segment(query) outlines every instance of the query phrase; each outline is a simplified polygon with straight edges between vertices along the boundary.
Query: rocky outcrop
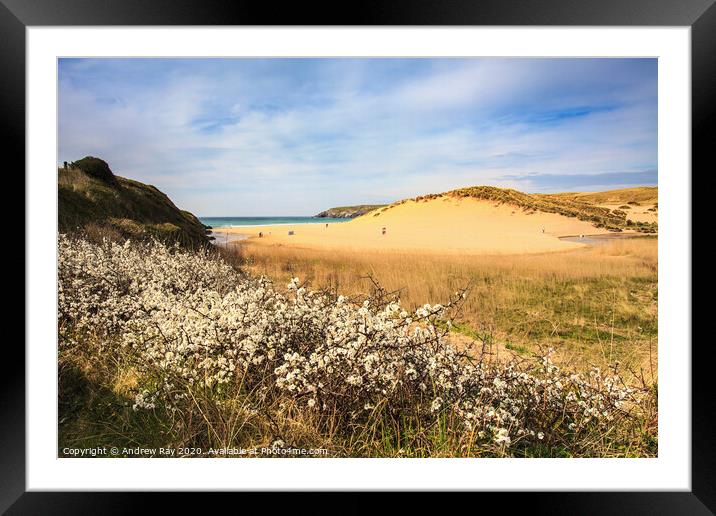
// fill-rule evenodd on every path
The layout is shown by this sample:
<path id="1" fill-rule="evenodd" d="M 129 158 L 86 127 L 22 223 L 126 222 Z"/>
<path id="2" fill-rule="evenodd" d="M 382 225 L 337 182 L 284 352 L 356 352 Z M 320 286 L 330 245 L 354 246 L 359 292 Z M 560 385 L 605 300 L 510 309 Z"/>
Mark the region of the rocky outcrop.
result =
<path id="1" fill-rule="evenodd" d="M 323 218 L 355 218 L 369 212 L 382 207 L 386 205 L 359 205 L 355 206 L 351 206 L 331 208 L 316 215 L 314 217 Z"/>

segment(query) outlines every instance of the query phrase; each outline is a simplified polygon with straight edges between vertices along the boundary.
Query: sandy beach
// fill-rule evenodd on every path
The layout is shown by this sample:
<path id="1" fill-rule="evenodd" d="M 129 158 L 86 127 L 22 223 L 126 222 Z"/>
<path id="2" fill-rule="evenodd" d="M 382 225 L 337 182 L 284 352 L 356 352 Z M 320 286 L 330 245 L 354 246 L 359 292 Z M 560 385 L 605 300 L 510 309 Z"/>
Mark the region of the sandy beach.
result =
<path id="1" fill-rule="evenodd" d="M 246 235 L 251 242 L 266 245 L 281 245 L 313 249 L 364 251 L 415 251 L 440 254 L 517 254 L 562 251 L 583 247 L 582 243 L 559 240 L 563 236 L 604 234 L 609 232 L 584 221 L 551 213 L 535 212 L 528 213 L 516 207 L 477 199 L 444 196 L 425 201 L 409 201 L 370 213 L 347 222 L 265 226 L 253 226 L 215 229 L 215 235 L 220 242 L 228 232 L 230 242 L 233 235 Z"/>

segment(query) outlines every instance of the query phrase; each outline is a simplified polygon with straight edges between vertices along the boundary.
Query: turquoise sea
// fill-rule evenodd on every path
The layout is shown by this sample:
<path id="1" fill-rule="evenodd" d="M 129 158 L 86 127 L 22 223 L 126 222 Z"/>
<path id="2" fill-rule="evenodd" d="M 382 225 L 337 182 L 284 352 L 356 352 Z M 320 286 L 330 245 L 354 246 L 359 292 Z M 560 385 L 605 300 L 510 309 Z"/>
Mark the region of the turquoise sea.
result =
<path id="1" fill-rule="evenodd" d="M 273 217 L 199 217 L 199 220 L 204 224 L 213 228 L 251 226 L 262 225 L 284 225 L 307 224 L 315 223 L 319 224 L 334 223 L 341 223 L 350 220 L 346 218 L 328 218 L 306 217 L 286 217 L 277 216 Z"/>

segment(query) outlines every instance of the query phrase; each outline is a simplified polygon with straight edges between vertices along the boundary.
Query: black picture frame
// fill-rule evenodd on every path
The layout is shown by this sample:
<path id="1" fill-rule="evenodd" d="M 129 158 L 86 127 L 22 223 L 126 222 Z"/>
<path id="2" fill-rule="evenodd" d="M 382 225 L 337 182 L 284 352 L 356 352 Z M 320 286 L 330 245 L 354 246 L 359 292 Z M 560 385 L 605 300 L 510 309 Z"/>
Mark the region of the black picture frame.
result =
<path id="1" fill-rule="evenodd" d="M 337 2 L 331 5 L 297 3 L 278 4 L 262 2 L 207 0 L 0 0 L 0 111 L 2 119 L 0 131 L 10 162 L 5 170 L 19 180 L 19 170 L 25 170 L 25 28 L 29 26 L 100 25 L 456 25 L 690 26 L 692 39 L 692 169 L 713 170 L 713 146 L 716 133 L 716 7 L 713 0 L 544 0 L 531 2 L 523 0 L 417 0 L 369 1 L 350 5 Z M 692 349 L 692 492 L 532 493 L 483 493 L 480 497 L 496 499 L 497 503 L 527 503 L 531 513 L 577 514 L 713 514 L 716 509 L 716 469 L 714 438 L 716 432 L 713 389 L 709 383 L 713 367 L 708 359 L 710 341 L 696 342 Z M 9 357 L 0 377 L 0 446 L 0 510 L 13 514 L 44 514 L 85 512 L 97 514 L 125 513 L 146 505 L 148 495 L 121 493 L 47 493 L 25 492 L 25 383 L 24 352 L 15 338 L 4 342 Z M 165 510 L 186 504 L 185 496 L 164 496 Z M 686 346 L 690 343 L 667 343 Z M 413 502 L 422 503 L 416 496 Z"/>

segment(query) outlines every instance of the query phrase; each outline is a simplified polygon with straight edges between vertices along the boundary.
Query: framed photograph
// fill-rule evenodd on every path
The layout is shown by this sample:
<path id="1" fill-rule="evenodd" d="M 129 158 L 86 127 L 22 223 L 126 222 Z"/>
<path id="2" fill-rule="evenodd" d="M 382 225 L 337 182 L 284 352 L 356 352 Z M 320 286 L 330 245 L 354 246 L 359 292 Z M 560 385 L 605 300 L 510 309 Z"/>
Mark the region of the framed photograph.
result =
<path id="1" fill-rule="evenodd" d="M 716 8 L 711 0 L 541 3 L 400 2 L 366 8 L 350 19 L 336 13 L 288 9 L 275 16 L 267 7 L 189 2 L 1 2 L 4 136 L 14 159 L 11 170 L 25 170 L 26 347 L 4 379 L 1 509 L 11 514 L 117 510 L 138 491 L 469 491 L 500 498 L 528 491 L 531 510 L 541 512 L 711 514 L 716 506 L 711 392 L 704 346 L 692 346 L 692 169 L 711 159 L 716 69 Z"/>

